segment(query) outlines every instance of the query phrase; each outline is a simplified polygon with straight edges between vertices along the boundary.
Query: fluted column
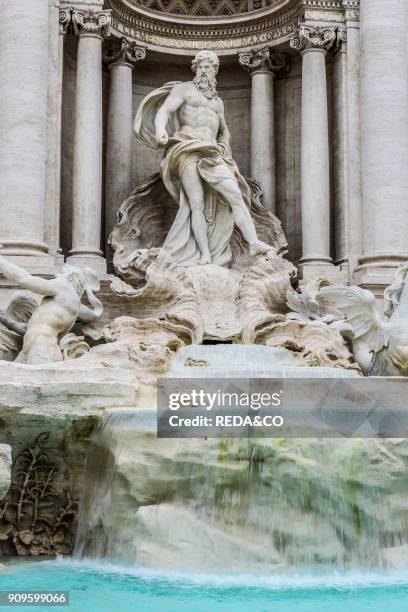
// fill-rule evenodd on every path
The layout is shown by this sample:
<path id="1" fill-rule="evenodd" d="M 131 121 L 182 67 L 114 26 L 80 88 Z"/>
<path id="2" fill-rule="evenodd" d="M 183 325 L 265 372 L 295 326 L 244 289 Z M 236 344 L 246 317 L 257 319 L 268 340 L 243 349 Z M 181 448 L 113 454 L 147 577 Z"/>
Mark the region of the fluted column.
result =
<path id="1" fill-rule="evenodd" d="M 102 273 L 106 271 L 106 263 L 100 248 L 101 241 L 102 195 L 102 40 L 108 32 L 111 19 L 110 11 L 74 11 L 72 17 L 74 26 L 79 34 L 77 65 L 76 104 L 74 144 L 73 193 L 73 222 L 72 247 L 69 260 L 78 265 L 88 265 Z"/>
<path id="2" fill-rule="evenodd" d="M 51 254 L 62 262 L 63 258 L 60 247 L 60 198 L 61 176 L 61 130 L 62 108 L 62 87 L 64 42 L 71 19 L 71 9 L 61 9 L 56 5 L 51 5 L 49 11 L 49 50 L 48 73 L 48 105 L 47 150 L 46 202 L 45 227 L 45 239 Z"/>
<path id="3" fill-rule="evenodd" d="M 109 64 L 110 76 L 110 89 L 107 134 L 106 170 L 105 235 L 107 242 L 116 219 L 117 211 L 125 198 L 129 196 L 132 188 L 132 141 L 133 137 L 132 74 L 135 63 L 146 58 L 146 49 L 124 39 L 108 46 L 104 52 L 104 61 Z"/>
<path id="4" fill-rule="evenodd" d="M 44 240 L 44 216 L 46 193 L 47 109 L 48 23 L 49 0 L 26 0 L 22 2 L 7 1 L 0 3 L 0 199 L 0 242 L 3 246 L 2 252 L 11 255 L 27 256 L 40 255 L 42 260 L 49 249 Z"/>
<path id="5" fill-rule="evenodd" d="M 271 53 L 268 47 L 240 54 L 239 59 L 240 65 L 250 71 L 252 84 L 251 89 L 251 176 L 261 184 L 264 194 L 263 198 L 265 207 L 275 213 L 276 207 L 276 170 L 275 145 L 274 96 L 274 79 L 275 73 L 287 66 L 287 58 L 283 53 Z"/>
<path id="6" fill-rule="evenodd" d="M 346 8 L 347 54 L 346 68 L 347 72 L 347 109 L 348 131 L 348 198 L 349 202 L 348 235 L 348 256 L 351 276 L 352 276 L 362 253 L 363 236 L 362 217 L 362 187 L 361 164 L 361 130 L 360 107 L 360 28 L 358 7 Z"/>
<path id="7" fill-rule="evenodd" d="M 348 133 L 349 125 L 347 109 L 347 32 L 345 27 L 338 28 L 336 49 L 332 66 L 332 115 L 331 136 L 333 143 L 333 202 L 334 248 L 335 259 L 336 265 L 341 266 L 348 274 L 349 258 L 349 237 L 348 233 L 349 221 L 349 192 L 348 188 L 349 178 L 348 147 Z"/>
<path id="8" fill-rule="evenodd" d="M 328 115 L 326 75 L 326 53 L 336 40 L 336 32 L 334 28 L 316 27 L 301 25 L 296 35 L 291 41 L 291 47 L 301 51 L 302 59 L 301 178 L 302 222 L 302 250 L 301 269 L 304 277 L 311 277 L 326 272 L 332 264 L 330 253 L 330 191 L 329 158 Z"/>
<path id="9" fill-rule="evenodd" d="M 393 274 L 393 268 L 408 258 L 408 102 L 406 9 L 406 0 L 360 0 L 361 56 L 361 133 L 362 155 L 363 231 L 364 254 L 360 261 L 359 282 L 363 284 L 376 284 L 388 282 Z"/>

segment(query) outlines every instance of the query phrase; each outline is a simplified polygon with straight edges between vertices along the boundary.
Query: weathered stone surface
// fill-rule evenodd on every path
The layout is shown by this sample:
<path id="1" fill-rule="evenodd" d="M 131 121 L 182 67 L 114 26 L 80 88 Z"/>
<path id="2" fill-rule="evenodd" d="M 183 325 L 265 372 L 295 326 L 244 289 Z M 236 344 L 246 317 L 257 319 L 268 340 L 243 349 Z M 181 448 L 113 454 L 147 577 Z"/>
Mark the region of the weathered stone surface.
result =
<path id="1" fill-rule="evenodd" d="M 86 364 L 70 370 L 66 364 L 51 366 L 30 366 L 3 362 L 0 371 L 0 442 L 5 442 L 12 447 L 13 457 L 12 485 L 0 508 L 0 551 L 5 554 L 34 555 L 51 555 L 71 552 L 75 534 L 78 496 L 83 487 L 83 473 L 88 444 L 100 417 L 107 408 L 137 407 L 139 386 L 134 375 L 123 369 Z M 38 516 L 29 520 L 22 516 L 31 513 L 38 489 L 34 482 L 36 470 L 31 462 L 35 460 L 46 499 L 42 501 L 53 501 L 49 507 L 38 499 Z M 26 485 L 21 478 L 21 469 L 30 481 Z M 0 469 L 0 481 L 3 482 L 3 473 Z M 0 468 L 3 465 L 0 453 Z M 21 504 L 25 505 L 24 514 Z"/>
<path id="2" fill-rule="evenodd" d="M 11 480 L 11 447 L 7 444 L 0 444 L 0 502 L 6 494 L 10 484 Z"/>

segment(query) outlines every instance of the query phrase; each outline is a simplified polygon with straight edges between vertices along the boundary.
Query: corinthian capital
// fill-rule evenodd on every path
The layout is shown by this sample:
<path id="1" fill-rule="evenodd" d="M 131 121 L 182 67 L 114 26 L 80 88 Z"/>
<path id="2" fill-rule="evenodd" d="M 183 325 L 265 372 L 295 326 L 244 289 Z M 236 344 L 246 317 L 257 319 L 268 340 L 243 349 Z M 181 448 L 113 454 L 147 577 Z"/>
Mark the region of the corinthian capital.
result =
<path id="1" fill-rule="evenodd" d="M 239 54 L 239 62 L 242 67 L 253 74 L 257 72 L 271 72 L 276 73 L 288 67 L 288 56 L 280 51 L 276 51 L 272 52 L 268 46 L 260 49 L 254 50 Z"/>
<path id="2" fill-rule="evenodd" d="M 294 49 L 301 51 L 313 49 L 328 51 L 337 39 L 336 32 L 336 28 L 332 27 L 325 27 L 300 25 L 297 29 L 296 33 L 290 42 L 290 46 Z"/>
<path id="3" fill-rule="evenodd" d="M 70 23 L 71 23 L 71 10 L 69 9 L 63 8 L 65 9 L 60 9 L 59 14 L 59 28 L 60 34 L 66 34 Z"/>
<path id="4" fill-rule="evenodd" d="M 113 41 L 103 49 L 103 58 L 105 62 L 109 64 L 119 62 L 134 64 L 135 63 L 146 58 L 146 48 L 136 43 L 125 38 Z"/>
<path id="5" fill-rule="evenodd" d="M 109 35 L 111 20 L 111 10 L 97 11 L 93 9 L 91 10 L 74 10 L 72 14 L 72 20 L 76 34 L 93 34 L 105 37 Z"/>

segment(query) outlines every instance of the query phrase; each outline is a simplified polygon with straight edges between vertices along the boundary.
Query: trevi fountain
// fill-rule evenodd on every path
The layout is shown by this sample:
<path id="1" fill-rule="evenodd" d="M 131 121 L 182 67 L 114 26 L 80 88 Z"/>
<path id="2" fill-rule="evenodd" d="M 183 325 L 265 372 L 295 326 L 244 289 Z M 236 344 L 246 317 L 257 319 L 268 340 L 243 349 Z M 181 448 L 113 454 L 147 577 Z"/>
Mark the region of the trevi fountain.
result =
<path id="1" fill-rule="evenodd" d="M 314 610 L 408 609 L 408 428 L 405 423 L 408 364 L 408 11 L 406 0 L 201 0 L 194 2 L 175 0 L 3 0 L 0 4 L 0 394 L 0 605 L 68 605 L 74 610 L 209 611 Z M 180 391 L 195 386 L 238 389 L 244 381 L 258 389 L 298 390 L 296 429 L 271 434 L 166 436 L 160 429 L 158 397 L 163 384 Z M 337 429 L 313 420 L 313 397 L 344 419 Z M 378 430 L 368 430 L 358 410 L 383 410 Z"/>

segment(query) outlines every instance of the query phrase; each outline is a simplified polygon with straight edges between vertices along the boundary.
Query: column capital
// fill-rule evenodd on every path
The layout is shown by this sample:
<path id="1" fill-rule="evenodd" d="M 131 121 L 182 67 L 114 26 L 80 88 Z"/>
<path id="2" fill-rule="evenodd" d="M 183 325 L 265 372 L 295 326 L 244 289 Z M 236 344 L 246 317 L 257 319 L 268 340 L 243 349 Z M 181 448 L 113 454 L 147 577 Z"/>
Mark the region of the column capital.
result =
<path id="1" fill-rule="evenodd" d="M 346 51 L 347 43 L 347 29 L 344 27 L 340 27 L 337 29 L 336 40 L 336 51 L 339 52 L 344 52 Z"/>
<path id="2" fill-rule="evenodd" d="M 102 37 L 108 36 L 110 32 L 111 18 L 111 10 L 98 11 L 94 9 L 89 10 L 74 10 L 72 13 L 72 21 L 75 33 L 82 35 L 92 35 Z"/>
<path id="3" fill-rule="evenodd" d="M 336 27 L 324 27 L 300 24 L 290 42 L 290 47 L 300 52 L 315 50 L 326 52 L 331 48 L 337 39 Z"/>
<path id="4" fill-rule="evenodd" d="M 71 22 L 71 9 L 64 8 L 59 10 L 59 32 L 61 35 L 65 35 Z"/>
<path id="5" fill-rule="evenodd" d="M 242 67 L 247 70 L 253 75 L 257 73 L 270 73 L 275 74 L 280 71 L 288 68 L 289 64 L 289 56 L 279 51 L 273 51 L 268 47 L 262 47 L 264 48 L 251 50 L 250 51 L 239 54 L 239 62 Z"/>
<path id="6" fill-rule="evenodd" d="M 111 65 L 117 63 L 128 64 L 132 67 L 136 62 L 146 59 L 146 47 L 129 40 L 124 37 L 119 40 L 117 39 L 113 40 L 103 48 L 103 61 L 106 63 Z"/>

